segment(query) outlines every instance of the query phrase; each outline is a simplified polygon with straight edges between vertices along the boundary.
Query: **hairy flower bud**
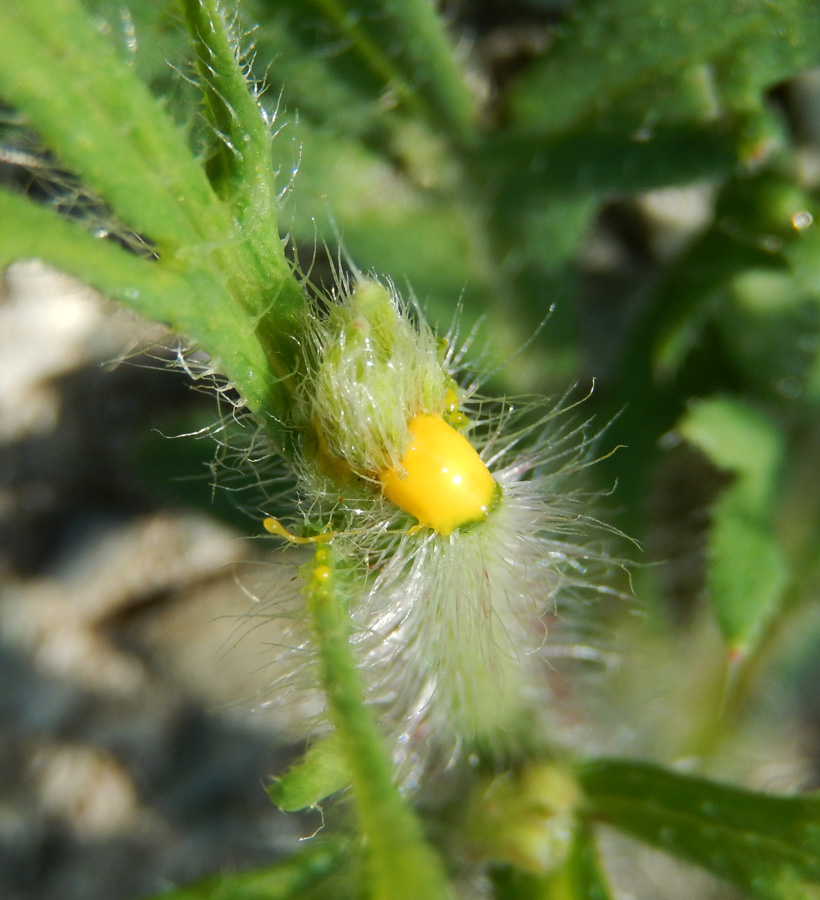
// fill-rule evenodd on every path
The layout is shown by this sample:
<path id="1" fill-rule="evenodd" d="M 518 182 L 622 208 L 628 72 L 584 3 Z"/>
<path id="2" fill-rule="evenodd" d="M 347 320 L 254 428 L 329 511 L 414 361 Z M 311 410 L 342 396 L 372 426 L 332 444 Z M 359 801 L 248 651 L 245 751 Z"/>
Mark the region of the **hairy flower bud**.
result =
<path id="1" fill-rule="evenodd" d="M 350 570 L 348 606 L 354 627 L 352 638 L 370 703 L 386 713 L 385 728 L 393 734 L 396 760 L 415 766 L 435 745 L 444 748 L 479 742 L 509 747 L 545 719 L 544 617 L 553 612 L 559 590 L 585 582 L 584 561 L 595 558 L 574 540 L 584 521 L 562 490 L 561 478 L 584 458 L 588 441 L 582 429 L 558 425 L 563 410 L 486 401 L 459 387 L 455 356 L 447 342 L 439 342 L 421 318 L 414 322 L 394 292 L 374 281 L 361 279 L 340 302 L 312 320 L 305 378 L 299 396 L 304 432 L 301 494 L 310 533 L 332 541 L 343 571 Z M 269 531 L 290 536 L 276 520 L 269 520 Z"/>
<path id="2" fill-rule="evenodd" d="M 332 307 L 326 320 L 316 323 L 313 376 L 303 392 L 303 406 L 326 451 L 360 477 L 375 479 L 381 471 L 398 467 L 410 440 L 409 420 L 421 414 L 441 415 L 445 410 L 448 379 L 441 365 L 436 341 L 429 328 L 417 329 L 400 308 L 388 289 L 376 282 L 362 280 L 342 304 Z"/>

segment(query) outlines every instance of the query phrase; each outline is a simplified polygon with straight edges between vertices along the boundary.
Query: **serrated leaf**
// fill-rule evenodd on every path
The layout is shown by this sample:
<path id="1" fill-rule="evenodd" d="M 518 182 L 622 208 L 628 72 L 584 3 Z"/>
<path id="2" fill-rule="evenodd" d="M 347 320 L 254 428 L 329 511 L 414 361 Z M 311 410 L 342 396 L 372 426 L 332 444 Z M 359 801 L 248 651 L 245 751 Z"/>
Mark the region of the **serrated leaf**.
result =
<path id="1" fill-rule="evenodd" d="M 777 479 L 784 455 L 783 438 L 775 424 L 757 410 L 731 398 L 712 398 L 693 405 L 678 426 L 680 433 L 709 457 L 715 465 L 734 475 L 734 480 L 723 492 L 714 504 L 707 554 L 708 562 L 707 576 L 712 604 L 726 643 L 733 652 L 746 653 L 752 648 L 781 603 L 788 578 L 788 565 L 772 528 Z"/>
<path id="2" fill-rule="evenodd" d="M 586 764 L 578 774 L 588 799 L 590 817 L 698 865 L 734 883 L 761 900 L 801 900 L 816 897 L 820 876 L 820 797 L 816 794 L 786 797 L 757 793 L 696 777 L 682 775 L 657 766 L 618 760 L 599 760 Z"/>
<path id="3" fill-rule="evenodd" d="M 715 465 L 735 475 L 737 484 L 741 482 L 748 512 L 766 514 L 771 508 L 776 477 L 783 458 L 784 449 L 782 436 L 776 425 L 760 411 L 736 399 L 722 396 L 694 403 L 678 427 L 682 435 L 706 454 Z"/>
<path id="4" fill-rule="evenodd" d="M 783 552 L 777 543 L 770 521 L 748 515 L 735 488 L 728 488 L 716 505 L 711 525 L 707 554 L 708 567 L 707 581 L 718 624 L 730 650 L 739 653 L 746 653 L 755 645 L 781 604 L 788 581 L 788 566 Z"/>

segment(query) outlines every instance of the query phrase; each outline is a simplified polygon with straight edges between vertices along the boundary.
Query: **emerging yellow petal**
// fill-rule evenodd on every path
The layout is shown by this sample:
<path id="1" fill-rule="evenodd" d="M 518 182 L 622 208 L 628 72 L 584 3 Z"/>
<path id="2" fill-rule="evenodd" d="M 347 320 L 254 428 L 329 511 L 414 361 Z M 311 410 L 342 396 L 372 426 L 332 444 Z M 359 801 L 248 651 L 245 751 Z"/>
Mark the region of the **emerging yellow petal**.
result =
<path id="1" fill-rule="evenodd" d="M 381 472 L 379 477 L 384 495 L 399 507 L 444 536 L 465 525 L 483 521 L 497 502 L 500 489 L 478 454 L 466 438 L 438 416 L 419 414 L 408 423 L 412 441 L 398 466 Z"/>

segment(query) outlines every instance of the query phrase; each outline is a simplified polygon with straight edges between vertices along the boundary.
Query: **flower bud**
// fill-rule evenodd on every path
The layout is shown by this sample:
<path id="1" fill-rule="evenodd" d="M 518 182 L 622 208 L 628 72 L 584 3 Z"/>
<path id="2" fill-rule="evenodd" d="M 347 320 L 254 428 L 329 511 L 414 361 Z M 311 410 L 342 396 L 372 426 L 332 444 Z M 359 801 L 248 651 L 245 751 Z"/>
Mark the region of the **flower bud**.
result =
<path id="1" fill-rule="evenodd" d="M 442 368 L 435 338 L 426 326 L 418 328 L 410 321 L 389 290 L 375 281 L 361 280 L 344 302 L 332 308 L 326 320 L 317 325 L 313 375 L 302 394 L 307 417 L 317 432 L 319 443 L 335 461 L 340 461 L 356 475 L 364 479 L 377 480 L 381 472 L 399 467 L 410 441 L 410 421 L 420 415 L 440 416 L 444 413 L 449 379 Z"/>

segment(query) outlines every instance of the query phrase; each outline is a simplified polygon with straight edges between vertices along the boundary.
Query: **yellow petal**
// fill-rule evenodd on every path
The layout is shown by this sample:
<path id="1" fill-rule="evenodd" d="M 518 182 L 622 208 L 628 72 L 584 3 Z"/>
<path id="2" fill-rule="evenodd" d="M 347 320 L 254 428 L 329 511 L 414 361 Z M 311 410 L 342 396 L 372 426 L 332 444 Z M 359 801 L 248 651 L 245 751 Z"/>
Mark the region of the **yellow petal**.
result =
<path id="1" fill-rule="evenodd" d="M 478 454 L 466 438 L 438 416 L 419 414 L 408 423 L 412 441 L 398 467 L 381 472 L 379 477 L 385 496 L 399 507 L 444 536 L 465 525 L 483 521 L 496 503 L 500 489 Z"/>

